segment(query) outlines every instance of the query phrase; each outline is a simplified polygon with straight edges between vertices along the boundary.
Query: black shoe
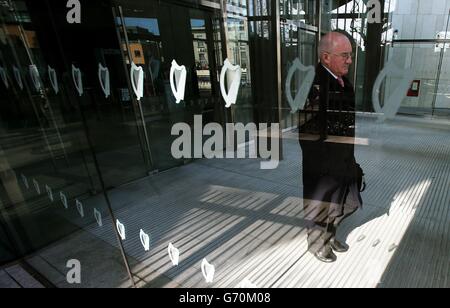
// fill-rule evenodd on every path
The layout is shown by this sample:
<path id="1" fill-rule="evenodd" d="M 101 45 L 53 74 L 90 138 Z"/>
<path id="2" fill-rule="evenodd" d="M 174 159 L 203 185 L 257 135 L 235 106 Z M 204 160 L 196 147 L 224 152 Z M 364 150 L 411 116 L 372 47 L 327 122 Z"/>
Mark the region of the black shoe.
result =
<path id="1" fill-rule="evenodd" d="M 326 263 L 332 263 L 336 261 L 337 259 L 337 257 L 329 247 L 324 247 L 313 255 L 319 260 Z"/>
<path id="2" fill-rule="evenodd" d="M 330 241 L 330 245 L 333 251 L 339 253 L 344 253 L 348 251 L 349 250 L 349 246 L 346 244 L 344 244 L 335 239 L 334 239 Z"/>

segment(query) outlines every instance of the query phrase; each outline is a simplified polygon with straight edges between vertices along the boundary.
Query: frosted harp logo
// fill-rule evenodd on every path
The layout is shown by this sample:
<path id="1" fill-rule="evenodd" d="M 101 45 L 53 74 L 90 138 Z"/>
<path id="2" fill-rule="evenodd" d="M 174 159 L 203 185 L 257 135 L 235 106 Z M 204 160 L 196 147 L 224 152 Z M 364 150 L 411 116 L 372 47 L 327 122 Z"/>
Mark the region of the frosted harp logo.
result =
<path id="1" fill-rule="evenodd" d="M 23 84 L 20 70 L 15 66 L 13 66 L 14 75 L 17 83 L 21 91 L 22 89 L 23 91 Z"/>
<path id="2" fill-rule="evenodd" d="M 379 120 L 384 121 L 388 119 L 393 119 L 397 113 L 403 100 L 406 96 L 414 75 L 410 69 L 400 69 L 393 62 L 388 62 L 378 76 L 375 82 L 372 95 L 373 105 L 375 111 L 380 114 Z M 383 80 L 388 77 L 400 80 L 396 87 L 392 89 L 391 94 L 386 99 L 382 108 L 380 101 L 380 96 Z"/>
<path id="3" fill-rule="evenodd" d="M 201 269 L 204 277 L 207 283 L 213 283 L 215 272 L 215 267 L 209 263 L 208 262 L 206 259 L 203 259 L 201 266 Z"/>
<path id="4" fill-rule="evenodd" d="M 37 180 L 35 179 L 33 179 L 33 182 L 36 192 L 39 194 L 37 195 L 41 195 L 41 191 L 40 186 Z"/>
<path id="5" fill-rule="evenodd" d="M 122 240 L 126 240 L 125 226 L 118 220 L 116 220 L 116 224 L 117 230 Z"/>
<path id="6" fill-rule="evenodd" d="M 35 66 L 34 64 L 29 66 L 29 73 L 36 91 L 36 92 L 40 92 L 41 90 L 41 83 L 40 74 L 38 69 L 36 65 Z"/>
<path id="7" fill-rule="evenodd" d="M 28 189 L 31 187 L 29 187 L 29 183 L 27 177 L 23 174 L 22 173 L 21 177 L 24 184 L 27 190 Z"/>
<path id="8" fill-rule="evenodd" d="M 314 80 L 316 74 L 314 66 L 304 66 L 298 58 L 293 62 L 293 63 L 288 72 L 287 78 L 286 80 L 285 89 L 287 100 L 291 108 L 291 112 L 294 113 L 304 108 L 309 92 Z M 297 80 L 296 89 L 298 89 L 294 99 L 291 90 L 292 79 Z M 298 71 L 306 74 L 302 81 L 301 76 L 297 76 L 294 74 Z"/>
<path id="9" fill-rule="evenodd" d="M 141 229 L 140 232 L 140 238 L 142 246 L 143 246 L 145 251 L 148 252 L 150 249 L 150 236 Z"/>
<path id="10" fill-rule="evenodd" d="M 60 192 L 60 198 L 63 205 L 65 209 L 68 209 L 68 205 L 67 196 L 62 192 Z"/>
<path id="11" fill-rule="evenodd" d="M 220 84 L 221 92 L 226 104 L 226 108 L 230 108 L 232 104 L 236 104 L 238 94 L 240 86 L 241 80 L 242 71 L 239 65 L 233 66 L 228 59 L 226 59 L 223 66 L 220 77 Z"/>
<path id="12" fill-rule="evenodd" d="M 84 208 L 82 203 L 78 200 L 76 200 L 76 206 L 77 210 L 82 218 L 84 218 Z"/>
<path id="13" fill-rule="evenodd" d="M 84 91 L 83 89 L 82 74 L 79 68 L 78 68 L 73 65 L 72 66 L 72 75 L 74 84 L 77 91 L 80 97 L 83 95 Z"/>
<path id="14" fill-rule="evenodd" d="M 48 66 L 48 73 L 50 82 L 55 93 L 56 94 L 58 94 L 59 90 L 59 88 L 57 76 L 56 72 L 52 67 Z"/>
<path id="15" fill-rule="evenodd" d="M 174 267 L 179 265 L 180 251 L 176 248 L 175 247 L 171 242 L 168 247 L 168 251 L 169 257 Z"/>
<path id="16" fill-rule="evenodd" d="M 103 225 L 102 220 L 102 216 L 100 212 L 95 208 L 94 209 L 94 216 L 99 227 L 102 227 Z"/>
<path id="17" fill-rule="evenodd" d="M 144 77 L 143 67 L 137 67 L 133 61 L 131 65 L 130 76 L 133 90 L 135 94 L 138 101 L 143 97 Z"/>
<path id="18" fill-rule="evenodd" d="M 179 104 L 183 99 L 184 101 L 186 83 L 187 73 L 186 67 L 184 65 L 182 66 L 178 65 L 176 61 L 174 60 L 173 59 L 170 74 L 170 81 L 171 89 L 173 94 L 176 99 L 176 103 Z"/>
<path id="19" fill-rule="evenodd" d="M 46 190 L 46 191 L 51 202 L 54 202 L 54 199 L 52 189 L 47 185 L 45 186 Z"/>
<path id="20" fill-rule="evenodd" d="M 2 80 L 4 84 L 6 89 L 10 88 L 9 87 L 8 79 L 6 71 L 4 68 L 0 66 L 0 77 Z"/>
<path id="21" fill-rule="evenodd" d="M 106 67 L 102 67 L 104 66 L 100 63 L 99 62 L 98 75 L 99 81 L 104 94 L 107 99 L 110 95 L 110 78 L 109 69 Z"/>

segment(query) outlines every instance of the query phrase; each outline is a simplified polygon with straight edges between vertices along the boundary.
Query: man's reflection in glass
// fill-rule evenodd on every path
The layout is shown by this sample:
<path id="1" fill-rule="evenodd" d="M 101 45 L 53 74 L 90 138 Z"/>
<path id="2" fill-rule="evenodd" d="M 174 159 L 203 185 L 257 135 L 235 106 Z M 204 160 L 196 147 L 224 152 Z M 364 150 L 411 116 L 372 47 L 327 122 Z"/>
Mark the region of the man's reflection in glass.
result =
<path id="1" fill-rule="evenodd" d="M 336 32 L 331 32 L 324 36 L 319 45 L 319 54 L 320 62 L 316 69 L 316 77 L 305 110 L 300 113 L 300 141 L 303 157 L 304 208 L 305 212 L 305 218 L 308 222 L 308 249 L 321 261 L 329 263 L 337 260 L 335 253 L 343 253 L 349 250 L 349 246 L 336 240 L 337 228 L 342 222 L 362 206 L 362 200 L 360 194 L 360 180 L 362 176 L 362 170 L 356 162 L 354 155 L 355 127 L 355 96 L 353 86 L 346 76 L 352 63 L 352 46 L 350 40 L 343 34 Z"/>

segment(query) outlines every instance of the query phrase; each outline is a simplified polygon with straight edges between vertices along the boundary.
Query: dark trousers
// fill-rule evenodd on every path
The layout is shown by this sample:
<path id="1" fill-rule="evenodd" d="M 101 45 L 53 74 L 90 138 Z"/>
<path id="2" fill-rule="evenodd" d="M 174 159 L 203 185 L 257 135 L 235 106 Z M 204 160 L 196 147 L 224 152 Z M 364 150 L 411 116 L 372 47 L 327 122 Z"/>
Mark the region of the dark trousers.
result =
<path id="1" fill-rule="evenodd" d="M 356 212 L 358 208 L 353 202 L 347 202 L 347 198 L 349 193 L 348 189 L 341 190 L 334 191 L 334 195 L 331 199 L 336 202 L 324 202 L 326 196 L 315 196 L 316 198 L 304 200 L 305 219 L 308 223 L 308 250 L 313 253 L 315 253 L 323 248 L 330 249 L 329 241 L 335 238 L 337 232 L 337 228 L 341 225 L 344 220 Z"/>

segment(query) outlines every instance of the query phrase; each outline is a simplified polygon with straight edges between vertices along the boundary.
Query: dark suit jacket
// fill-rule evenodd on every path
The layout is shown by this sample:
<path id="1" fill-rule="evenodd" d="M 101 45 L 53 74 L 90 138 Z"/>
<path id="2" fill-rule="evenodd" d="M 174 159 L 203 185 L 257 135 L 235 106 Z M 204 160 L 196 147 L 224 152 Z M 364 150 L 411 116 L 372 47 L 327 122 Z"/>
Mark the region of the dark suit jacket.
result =
<path id="1" fill-rule="evenodd" d="M 304 110 L 300 112 L 300 141 L 303 157 L 303 169 L 304 199 L 315 200 L 340 204 L 352 202 L 354 206 L 362 207 L 362 201 L 359 191 L 357 182 L 359 166 L 356 162 L 354 155 L 355 121 L 355 95 L 353 86 L 349 80 L 344 77 L 345 87 L 342 87 L 339 83 L 320 63 L 316 69 L 316 77 L 312 88 L 310 92 L 307 104 Z"/>

